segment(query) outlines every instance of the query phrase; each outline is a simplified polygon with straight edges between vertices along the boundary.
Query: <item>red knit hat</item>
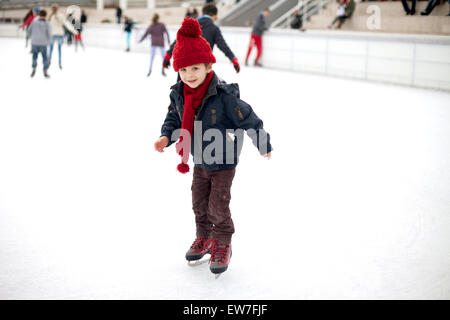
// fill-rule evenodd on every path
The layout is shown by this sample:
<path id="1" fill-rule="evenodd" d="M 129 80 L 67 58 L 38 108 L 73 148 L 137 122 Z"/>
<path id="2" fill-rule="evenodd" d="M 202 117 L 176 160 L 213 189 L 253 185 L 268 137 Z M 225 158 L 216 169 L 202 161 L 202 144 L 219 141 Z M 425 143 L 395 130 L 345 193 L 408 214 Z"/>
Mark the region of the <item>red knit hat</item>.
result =
<path id="1" fill-rule="evenodd" d="M 202 63 L 215 63 L 216 61 L 209 44 L 202 36 L 202 31 L 199 23 L 196 19 L 190 18 L 185 18 L 177 34 L 176 44 L 173 51 L 173 66 L 176 73 L 181 68 Z"/>

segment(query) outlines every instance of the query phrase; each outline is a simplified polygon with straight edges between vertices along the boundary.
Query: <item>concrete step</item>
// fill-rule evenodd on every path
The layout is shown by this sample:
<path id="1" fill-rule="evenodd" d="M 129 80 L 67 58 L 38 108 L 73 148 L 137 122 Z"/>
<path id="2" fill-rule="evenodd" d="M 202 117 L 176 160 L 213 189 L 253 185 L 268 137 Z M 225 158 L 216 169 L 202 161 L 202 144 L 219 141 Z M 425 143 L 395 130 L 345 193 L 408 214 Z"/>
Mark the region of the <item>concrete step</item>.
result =
<path id="1" fill-rule="evenodd" d="M 416 15 L 407 17 L 400 2 L 389 2 L 383 3 L 377 2 L 357 3 L 354 14 L 351 19 L 347 20 L 340 30 L 354 31 L 375 32 L 405 33 L 410 34 L 427 34 L 450 35 L 450 17 L 446 16 L 449 9 L 448 4 L 437 6 L 429 16 L 421 16 L 420 11 L 424 10 L 428 3 L 422 1 L 417 3 L 416 10 Z M 337 4 L 330 4 L 328 7 L 305 23 L 305 29 L 325 29 L 331 23 L 335 16 L 337 8 Z M 373 15 L 373 11 L 366 12 L 371 5 L 377 6 L 380 10 L 380 29 L 375 30 L 369 29 L 368 24 L 369 18 Z"/>
<path id="2" fill-rule="evenodd" d="M 402 5 L 401 1 L 382 2 L 368 1 L 370 2 L 362 2 L 356 3 L 354 14 L 355 16 L 368 15 L 367 11 L 369 6 L 375 6 L 379 8 L 382 17 L 401 17 L 406 15 Z M 436 7 L 430 15 L 431 16 L 443 16 L 447 15 L 449 11 L 449 7 L 448 3 L 442 3 Z M 338 5 L 337 3 L 331 3 L 324 9 L 320 15 L 326 15 L 334 17 L 336 13 Z M 420 15 L 420 12 L 426 8 L 428 1 L 416 1 L 416 15 Z M 408 1 L 410 7 L 412 2 Z"/>
<path id="3" fill-rule="evenodd" d="M 341 30 L 352 31 L 375 32 L 403 33 L 408 34 L 425 34 L 450 35 L 450 17 L 442 16 L 444 17 L 400 17 L 396 18 L 392 17 L 385 17 L 381 19 L 380 29 L 377 30 L 369 29 L 367 25 L 367 17 L 354 17 L 345 22 L 341 28 Z M 314 17 L 311 21 L 305 24 L 305 29 L 326 29 L 328 25 L 332 22 L 333 17 Z"/>

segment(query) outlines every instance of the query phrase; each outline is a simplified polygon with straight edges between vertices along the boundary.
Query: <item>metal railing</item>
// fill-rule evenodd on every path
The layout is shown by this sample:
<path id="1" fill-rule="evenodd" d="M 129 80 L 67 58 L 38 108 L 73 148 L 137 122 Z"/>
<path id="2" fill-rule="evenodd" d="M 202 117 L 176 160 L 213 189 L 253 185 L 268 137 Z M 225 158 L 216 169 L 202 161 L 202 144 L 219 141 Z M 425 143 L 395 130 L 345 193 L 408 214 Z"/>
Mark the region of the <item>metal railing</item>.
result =
<path id="1" fill-rule="evenodd" d="M 330 3 L 334 0 L 299 0 L 298 5 L 288 11 L 283 15 L 270 24 L 270 28 L 289 28 L 295 11 L 299 9 L 301 17 L 303 25 L 305 21 L 309 21 L 311 17 L 320 13 Z"/>

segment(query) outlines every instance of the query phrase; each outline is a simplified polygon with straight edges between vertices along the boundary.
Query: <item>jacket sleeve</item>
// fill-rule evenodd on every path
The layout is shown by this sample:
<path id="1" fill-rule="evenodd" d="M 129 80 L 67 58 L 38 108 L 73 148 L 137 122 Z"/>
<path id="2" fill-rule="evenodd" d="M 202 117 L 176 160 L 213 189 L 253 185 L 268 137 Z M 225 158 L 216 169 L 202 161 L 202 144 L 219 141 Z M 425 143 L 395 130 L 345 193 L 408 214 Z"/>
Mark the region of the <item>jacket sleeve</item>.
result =
<path id="1" fill-rule="evenodd" d="M 48 45 L 51 41 L 52 33 L 52 31 L 50 23 L 47 22 L 46 25 L 46 33 L 47 43 Z"/>
<path id="2" fill-rule="evenodd" d="M 148 27 L 143 35 L 139 41 L 140 42 L 142 42 L 147 36 L 150 32 L 151 28 L 152 27 Z"/>
<path id="3" fill-rule="evenodd" d="M 167 147 L 171 145 L 174 141 L 171 140 L 171 137 L 174 130 L 181 128 L 181 122 L 180 117 L 175 107 L 175 103 L 171 95 L 171 102 L 168 108 L 168 113 L 167 111 L 166 117 L 163 124 L 161 128 L 161 137 L 164 136 L 168 137 L 169 141 Z"/>
<path id="4" fill-rule="evenodd" d="M 167 53 L 171 56 L 173 55 L 173 51 L 176 43 L 176 39 L 171 45 L 169 49 L 166 53 Z"/>
<path id="5" fill-rule="evenodd" d="M 30 15 L 26 20 L 20 27 L 24 27 L 29 25 L 33 22 L 34 16 L 32 15 Z"/>
<path id="6" fill-rule="evenodd" d="M 64 27 L 68 30 L 74 35 L 76 35 L 78 32 L 75 28 L 73 24 L 72 24 L 68 21 L 66 19 L 62 18 L 62 20 Z"/>
<path id="7" fill-rule="evenodd" d="M 228 46 L 224 39 L 222 34 L 220 28 L 218 28 L 216 29 L 215 38 L 215 42 L 221 51 L 232 61 L 235 57 L 235 56 L 231 50 Z"/>
<path id="8" fill-rule="evenodd" d="M 242 129 L 247 131 L 247 135 L 252 139 L 252 143 L 257 147 L 261 155 L 264 155 L 272 151 L 272 147 L 270 143 L 270 135 L 264 130 L 263 126 L 263 122 L 256 114 L 253 110 L 250 105 L 236 97 L 232 97 L 226 107 L 227 116 L 231 122 L 232 122 L 236 129 Z"/>

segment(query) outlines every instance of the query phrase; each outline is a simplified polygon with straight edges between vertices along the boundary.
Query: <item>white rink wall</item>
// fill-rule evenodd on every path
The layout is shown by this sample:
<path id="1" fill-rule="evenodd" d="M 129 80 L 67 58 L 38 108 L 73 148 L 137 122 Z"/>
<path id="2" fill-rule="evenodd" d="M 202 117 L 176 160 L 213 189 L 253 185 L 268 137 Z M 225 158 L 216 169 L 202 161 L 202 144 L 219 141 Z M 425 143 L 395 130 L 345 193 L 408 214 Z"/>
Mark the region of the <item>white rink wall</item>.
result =
<path id="1" fill-rule="evenodd" d="M 263 36 L 263 53 L 262 62 L 267 67 L 276 69 L 321 74 L 325 75 L 405 85 L 416 87 L 446 90 L 450 90 L 450 38 L 443 36 L 390 34 L 332 31 L 309 31 L 301 33 L 293 30 L 271 30 Z M 125 34 L 122 26 L 106 24 L 90 24 L 85 26 L 83 33 L 83 40 L 85 45 L 116 49 L 125 49 Z M 250 36 L 250 28 L 240 28 L 222 27 L 222 32 L 228 44 L 243 65 Z M 136 42 L 147 27 L 142 25 L 132 35 L 132 51 L 149 52 L 149 39 L 140 44 Z M 0 25 L 0 36 L 24 37 L 24 34 L 13 25 Z M 219 62 L 229 61 L 217 47 L 214 52 Z M 168 26 L 172 42 L 179 26 Z M 254 47 L 249 62 L 253 63 L 256 52 Z"/>

